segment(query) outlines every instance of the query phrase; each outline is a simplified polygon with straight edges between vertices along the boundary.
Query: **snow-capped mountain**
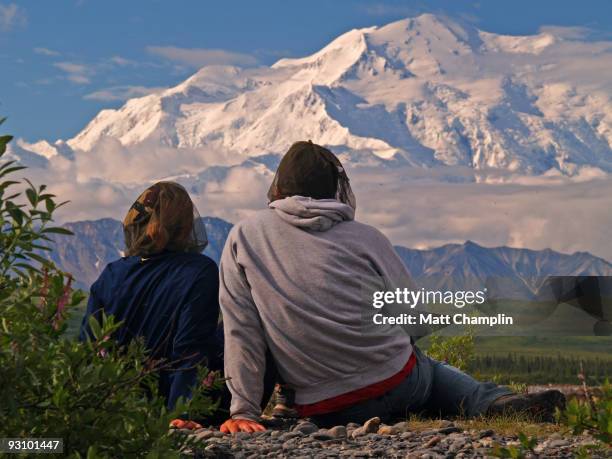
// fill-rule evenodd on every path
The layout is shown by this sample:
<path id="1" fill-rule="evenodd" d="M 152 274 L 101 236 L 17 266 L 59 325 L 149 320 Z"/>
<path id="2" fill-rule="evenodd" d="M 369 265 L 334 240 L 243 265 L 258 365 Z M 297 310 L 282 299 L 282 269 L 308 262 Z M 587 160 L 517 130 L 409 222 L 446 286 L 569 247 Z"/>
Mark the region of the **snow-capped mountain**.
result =
<path id="1" fill-rule="evenodd" d="M 109 137 L 129 148 L 143 145 L 190 149 L 207 148 L 221 153 L 229 165 L 242 163 L 247 157 L 284 153 L 293 141 L 306 138 L 331 147 L 351 164 L 400 164 L 430 167 L 440 165 L 463 166 L 480 171 L 492 169 L 539 175 L 552 170 L 572 176 L 585 167 L 612 173 L 612 107 L 609 72 L 580 71 L 581 59 L 588 57 L 609 64 L 612 54 L 609 42 L 581 42 L 550 32 L 527 36 L 507 36 L 481 31 L 472 25 L 428 13 L 382 26 L 349 31 L 309 57 L 281 60 L 270 66 L 244 70 L 234 67 L 205 67 L 184 82 L 165 91 L 129 100 L 118 110 L 102 110 L 79 134 L 65 142 L 29 144 L 23 142 L 14 151 L 42 161 L 55 154 L 69 157 L 81 151 L 92 151 Z M 204 169 L 189 171 L 197 176 Z"/>
<path id="2" fill-rule="evenodd" d="M 523 298 L 529 298 L 538 287 L 534 282 L 541 282 L 547 276 L 555 275 L 574 276 L 612 276 L 612 264 L 588 253 L 564 254 L 547 249 L 539 251 L 506 247 L 487 248 L 470 241 L 463 244 L 449 244 L 429 250 L 419 250 L 396 246 L 396 250 L 419 286 L 441 289 L 462 289 L 469 288 L 480 289 L 490 278 L 503 279 L 516 294 Z M 64 270 L 74 273 L 79 286 L 87 289 L 108 263 L 121 257 L 124 246 L 121 222 L 109 218 L 97 220 L 69 223 L 64 226 L 73 232 L 75 236 L 56 236 L 52 260 Z M 203 217 L 210 242 L 205 253 L 218 262 L 226 239 L 233 225 L 219 218 Z"/>

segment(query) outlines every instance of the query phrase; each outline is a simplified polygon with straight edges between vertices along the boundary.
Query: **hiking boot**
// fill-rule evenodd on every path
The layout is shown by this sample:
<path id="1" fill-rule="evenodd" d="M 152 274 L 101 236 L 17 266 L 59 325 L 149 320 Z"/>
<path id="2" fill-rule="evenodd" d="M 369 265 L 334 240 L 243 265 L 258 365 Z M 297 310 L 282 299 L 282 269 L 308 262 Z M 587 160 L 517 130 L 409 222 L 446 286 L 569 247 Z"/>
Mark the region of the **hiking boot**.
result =
<path id="1" fill-rule="evenodd" d="M 297 411 L 294 409 L 289 407 L 282 403 L 276 403 L 270 415 L 275 418 L 288 419 L 296 419 L 299 417 Z"/>
<path id="2" fill-rule="evenodd" d="M 503 396 L 494 401 L 490 406 L 487 413 L 491 415 L 524 414 L 542 422 L 555 422 L 555 411 L 557 407 L 561 410 L 565 408 L 566 399 L 563 393 L 557 390 L 545 390 L 547 391 L 525 394 L 516 394 Z"/>

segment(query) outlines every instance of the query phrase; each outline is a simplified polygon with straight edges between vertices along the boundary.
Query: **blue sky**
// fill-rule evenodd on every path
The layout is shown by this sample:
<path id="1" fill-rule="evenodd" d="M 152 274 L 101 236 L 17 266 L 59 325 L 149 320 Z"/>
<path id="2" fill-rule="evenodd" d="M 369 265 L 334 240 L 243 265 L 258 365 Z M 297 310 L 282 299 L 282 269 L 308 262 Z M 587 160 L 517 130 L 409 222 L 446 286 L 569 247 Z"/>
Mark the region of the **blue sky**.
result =
<path id="1" fill-rule="evenodd" d="M 0 115 L 10 117 L 3 129 L 28 140 L 67 138 L 73 136 L 102 108 L 120 106 L 125 98 L 142 94 L 152 89 L 175 85 L 204 64 L 227 63 L 245 66 L 269 65 L 281 57 L 307 55 L 319 49 L 336 36 L 352 28 L 383 24 L 425 12 L 442 13 L 474 22 L 479 28 L 493 32 L 511 34 L 535 34 L 543 25 L 586 27 L 608 35 L 612 30 L 612 1 L 457 1 L 366 1 L 362 0 L 326 1 L 209 1 L 79 0 L 35 1 L 0 0 Z"/>

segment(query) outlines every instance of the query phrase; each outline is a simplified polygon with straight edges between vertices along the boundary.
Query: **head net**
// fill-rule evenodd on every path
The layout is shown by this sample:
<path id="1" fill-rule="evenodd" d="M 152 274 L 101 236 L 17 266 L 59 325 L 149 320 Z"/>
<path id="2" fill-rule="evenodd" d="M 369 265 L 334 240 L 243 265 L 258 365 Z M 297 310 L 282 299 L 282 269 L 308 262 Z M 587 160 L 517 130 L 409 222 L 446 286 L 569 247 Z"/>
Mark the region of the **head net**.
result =
<path id="1" fill-rule="evenodd" d="M 300 141 L 293 144 L 283 158 L 280 163 L 268 193 L 269 202 L 297 195 L 319 199 L 335 199 L 356 209 L 356 200 L 351 188 L 349 179 L 339 159 L 329 150 L 311 142 Z"/>
<path id="2" fill-rule="evenodd" d="M 172 182 L 157 182 L 142 193 L 130 208 L 124 220 L 123 225 L 127 256 L 137 256 L 146 257 L 163 251 L 200 252 L 204 250 L 208 242 L 205 227 L 187 191 L 179 184 Z"/>

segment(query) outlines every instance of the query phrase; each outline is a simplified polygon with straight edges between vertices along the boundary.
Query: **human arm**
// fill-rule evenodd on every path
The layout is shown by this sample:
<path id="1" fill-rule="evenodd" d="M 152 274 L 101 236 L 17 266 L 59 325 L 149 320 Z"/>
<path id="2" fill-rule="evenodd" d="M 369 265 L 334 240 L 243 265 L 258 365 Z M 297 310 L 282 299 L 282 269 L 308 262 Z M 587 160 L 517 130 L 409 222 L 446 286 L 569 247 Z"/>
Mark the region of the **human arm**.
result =
<path id="1" fill-rule="evenodd" d="M 258 422 L 261 411 L 260 405 L 263 394 L 263 384 L 265 368 L 265 355 L 266 345 L 260 317 L 252 297 L 245 271 L 238 261 L 239 245 L 236 240 L 236 232 L 232 231 L 225 246 L 220 263 L 220 304 L 223 317 L 225 344 L 225 375 L 232 398 L 230 412 L 232 420 L 246 420 Z M 230 422 L 223 425 L 230 431 L 232 427 L 245 427 L 245 423 Z"/>

